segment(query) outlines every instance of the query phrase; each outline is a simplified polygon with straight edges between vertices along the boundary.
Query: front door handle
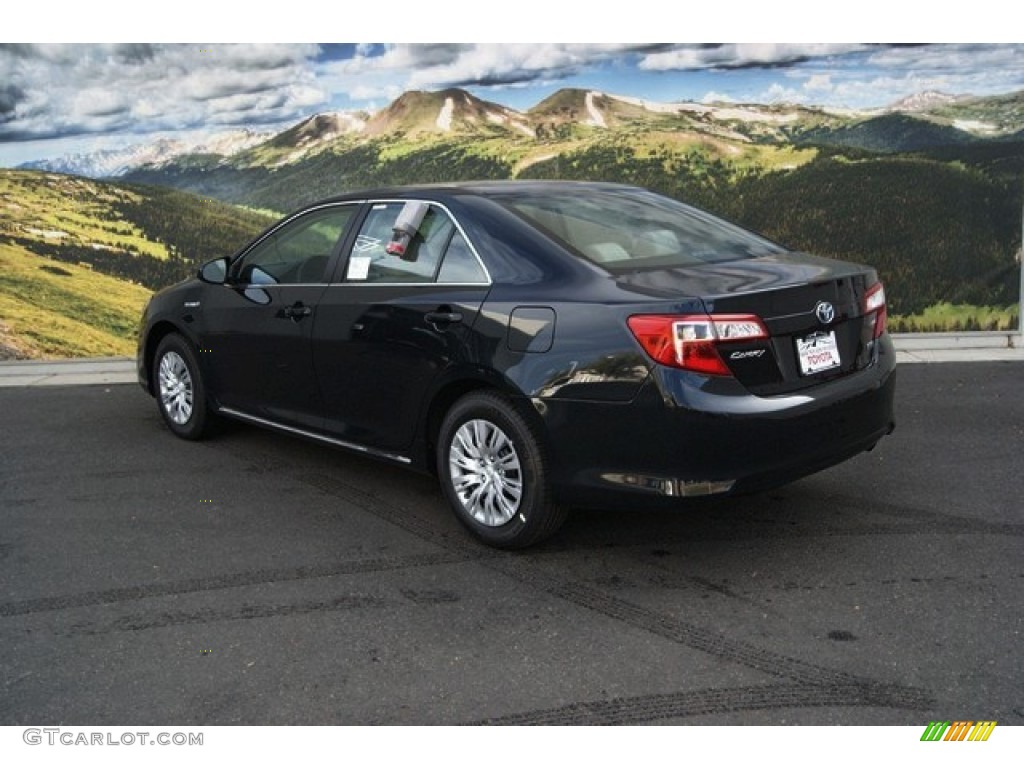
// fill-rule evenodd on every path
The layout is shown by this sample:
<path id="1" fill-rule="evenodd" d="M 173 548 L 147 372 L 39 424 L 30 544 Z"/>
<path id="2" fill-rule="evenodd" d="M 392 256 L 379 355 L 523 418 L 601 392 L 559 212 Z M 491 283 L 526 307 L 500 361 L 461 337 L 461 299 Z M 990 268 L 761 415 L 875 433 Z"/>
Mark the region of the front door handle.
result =
<path id="1" fill-rule="evenodd" d="M 312 309 L 301 302 L 297 302 L 290 306 L 286 307 L 278 313 L 278 316 L 291 319 L 297 321 L 312 314 Z"/>

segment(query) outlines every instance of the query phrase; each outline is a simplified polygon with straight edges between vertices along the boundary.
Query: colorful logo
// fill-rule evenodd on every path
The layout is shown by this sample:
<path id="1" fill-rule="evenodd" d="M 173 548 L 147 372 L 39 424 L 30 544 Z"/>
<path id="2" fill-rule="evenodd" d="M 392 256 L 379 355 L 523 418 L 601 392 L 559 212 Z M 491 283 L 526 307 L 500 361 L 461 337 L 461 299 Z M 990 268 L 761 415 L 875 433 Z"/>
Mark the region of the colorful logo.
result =
<path id="1" fill-rule="evenodd" d="M 969 721 L 932 721 L 927 726 L 920 740 L 925 741 L 987 741 L 996 725 L 996 721 L 981 721 L 977 722 Z"/>

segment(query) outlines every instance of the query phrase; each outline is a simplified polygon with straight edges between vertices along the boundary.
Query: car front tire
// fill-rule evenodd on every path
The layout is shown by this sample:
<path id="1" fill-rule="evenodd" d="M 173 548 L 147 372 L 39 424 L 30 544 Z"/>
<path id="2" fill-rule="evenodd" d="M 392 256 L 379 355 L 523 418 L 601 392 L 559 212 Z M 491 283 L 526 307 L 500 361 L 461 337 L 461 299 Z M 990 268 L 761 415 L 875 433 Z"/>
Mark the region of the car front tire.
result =
<path id="1" fill-rule="evenodd" d="M 492 391 L 477 391 L 464 396 L 451 407 L 442 424 L 438 437 L 437 469 L 444 493 L 459 521 L 487 545 L 508 549 L 527 547 L 553 535 L 564 522 L 566 510 L 552 501 L 548 484 L 548 461 L 541 442 L 531 427 L 508 398 Z"/>
<path id="2" fill-rule="evenodd" d="M 155 353 L 152 375 L 158 408 L 165 423 L 174 434 L 184 439 L 197 440 L 208 434 L 211 424 L 211 415 L 207 404 L 205 388 L 195 355 L 189 342 L 181 335 L 172 333 L 164 337 L 160 342 Z"/>

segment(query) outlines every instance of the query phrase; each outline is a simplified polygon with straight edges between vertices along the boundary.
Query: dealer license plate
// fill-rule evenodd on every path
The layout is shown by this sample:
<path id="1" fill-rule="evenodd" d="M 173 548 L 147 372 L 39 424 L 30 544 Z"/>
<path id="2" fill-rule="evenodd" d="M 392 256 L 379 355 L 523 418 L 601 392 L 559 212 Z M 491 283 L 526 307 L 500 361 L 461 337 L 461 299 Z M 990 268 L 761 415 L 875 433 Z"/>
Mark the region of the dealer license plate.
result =
<path id="1" fill-rule="evenodd" d="M 822 331 L 796 340 L 799 363 L 802 375 L 809 375 L 841 366 L 841 362 L 834 331 L 826 332 Z"/>

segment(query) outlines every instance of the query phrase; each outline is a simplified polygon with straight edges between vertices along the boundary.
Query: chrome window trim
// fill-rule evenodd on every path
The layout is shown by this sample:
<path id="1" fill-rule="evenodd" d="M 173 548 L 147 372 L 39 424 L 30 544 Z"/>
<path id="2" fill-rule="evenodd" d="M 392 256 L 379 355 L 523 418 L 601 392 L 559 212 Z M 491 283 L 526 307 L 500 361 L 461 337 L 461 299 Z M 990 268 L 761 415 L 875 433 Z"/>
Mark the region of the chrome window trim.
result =
<path id="1" fill-rule="evenodd" d="M 475 283 L 455 282 L 414 282 L 410 281 L 406 282 L 401 281 L 397 282 L 354 282 L 329 283 L 327 287 L 348 287 L 356 285 L 369 286 L 394 287 L 398 286 L 417 287 L 465 287 L 488 288 L 494 283 L 473 282 Z"/>
<path id="2" fill-rule="evenodd" d="M 432 286 L 455 287 L 489 287 L 493 283 L 473 282 L 422 282 L 401 281 L 395 282 L 350 283 L 346 282 L 334 283 L 265 283 L 233 284 L 227 287 L 236 288 L 257 288 L 264 289 L 326 287 L 343 287 L 356 284 L 380 286 Z"/>
<path id="3" fill-rule="evenodd" d="M 419 202 L 438 207 L 446 213 L 454 224 L 456 229 L 463 238 L 479 265 L 485 276 L 485 281 L 480 282 L 460 283 L 434 281 L 422 282 L 405 281 L 391 282 L 348 281 L 346 275 L 342 275 L 342 281 L 330 284 L 331 286 L 344 285 L 410 286 L 421 285 L 448 286 L 493 286 L 493 280 L 484 262 L 474 244 L 465 231 L 458 219 L 445 204 L 438 201 L 425 198 L 377 198 L 361 201 L 370 205 L 382 204 Z M 346 255 L 346 265 L 351 252 Z M 443 260 L 439 266 L 443 265 Z"/>
<path id="4" fill-rule="evenodd" d="M 243 283 L 223 284 L 227 287 L 236 289 L 239 288 L 251 288 L 268 289 L 285 288 L 318 287 L 328 287 L 331 283 L 322 282 L 317 283 Z"/>

